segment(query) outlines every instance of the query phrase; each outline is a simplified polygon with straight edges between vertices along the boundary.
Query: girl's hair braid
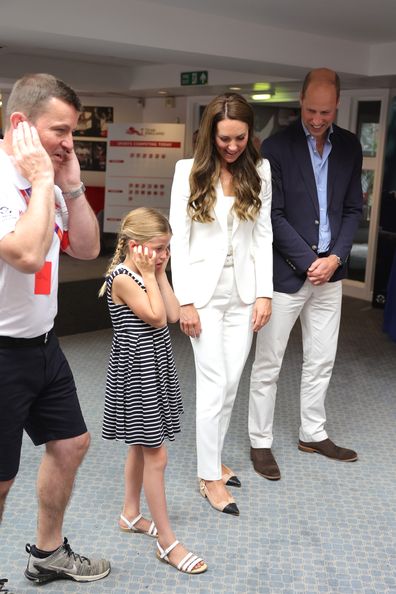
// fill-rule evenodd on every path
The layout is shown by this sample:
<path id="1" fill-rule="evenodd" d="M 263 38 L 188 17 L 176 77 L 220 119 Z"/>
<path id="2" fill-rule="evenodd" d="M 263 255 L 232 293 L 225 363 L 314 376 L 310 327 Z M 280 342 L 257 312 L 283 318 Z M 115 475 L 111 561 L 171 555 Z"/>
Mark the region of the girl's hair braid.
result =
<path id="1" fill-rule="evenodd" d="M 124 261 L 127 255 L 128 241 L 133 240 L 142 245 L 157 236 L 168 235 L 172 233 L 170 225 L 165 216 L 155 209 L 144 207 L 140 207 L 129 212 L 122 221 L 117 243 L 114 255 L 107 269 L 105 276 L 107 277 L 111 274 L 118 264 Z M 99 294 L 100 297 L 104 295 L 106 291 L 106 280 L 100 289 Z"/>

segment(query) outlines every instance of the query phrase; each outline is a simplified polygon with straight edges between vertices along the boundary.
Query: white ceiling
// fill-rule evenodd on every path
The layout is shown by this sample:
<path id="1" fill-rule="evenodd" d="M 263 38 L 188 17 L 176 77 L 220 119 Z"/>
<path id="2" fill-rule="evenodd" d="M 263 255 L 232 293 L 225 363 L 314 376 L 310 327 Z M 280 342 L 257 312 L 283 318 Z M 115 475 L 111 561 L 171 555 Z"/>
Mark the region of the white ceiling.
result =
<path id="1" fill-rule="evenodd" d="M 273 27 L 290 30 L 295 30 L 337 38 L 373 43 L 396 41 L 396 0 L 290 0 L 161 0 L 161 4 L 219 16 L 224 16 L 241 21 L 247 21 Z M 158 0 L 146 0 L 146 2 L 158 3 Z"/>
<path id="2" fill-rule="evenodd" d="M 150 96 L 165 88 L 172 94 L 201 94 L 199 89 L 180 87 L 180 73 L 185 70 L 208 70 L 210 87 L 205 87 L 205 93 L 215 93 L 233 84 L 247 90 L 256 82 L 268 81 L 274 88 L 286 91 L 296 89 L 307 70 L 317 66 L 329 66 L 340 72 L 344 87 L 396 87 L 396 0 L 228 0 L 112 0 L 106 5 L 93 0 L 2 0 L 0 18 L 0 88 L 7 89 L 15 79 L 28 71 L 49 71 L 66 80 L 81 92 L 141 96 Z"/>

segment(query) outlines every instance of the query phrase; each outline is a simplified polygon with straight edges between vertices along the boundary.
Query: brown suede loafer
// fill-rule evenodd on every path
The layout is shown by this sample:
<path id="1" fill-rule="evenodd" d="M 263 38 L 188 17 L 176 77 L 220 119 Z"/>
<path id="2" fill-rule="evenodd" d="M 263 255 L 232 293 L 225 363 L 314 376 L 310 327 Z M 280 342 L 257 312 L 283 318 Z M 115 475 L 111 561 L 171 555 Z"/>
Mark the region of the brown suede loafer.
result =
<path id="1" fill-rule="evenodd" d="M 253 463 L 254 470 L 261 476 L 270 480 L 279 480 L 281 476 L 280 470 L 276 461 L 272 453 L 270 448 L 255 448 L 251 447 L 250 452 L 250 456 Z"/>
<path id="2" fill-rule="evenodd" d="M 299 439 L 298 448 L 302 451 L 312 453 L 318 453 L 332 459 L 348 462 L 352 462 L 357 460 L 358 456 L 356 452 L 352 450 L 344 448 L 338 446 L 328 438 L 318 442 L 304 442 Z"/>

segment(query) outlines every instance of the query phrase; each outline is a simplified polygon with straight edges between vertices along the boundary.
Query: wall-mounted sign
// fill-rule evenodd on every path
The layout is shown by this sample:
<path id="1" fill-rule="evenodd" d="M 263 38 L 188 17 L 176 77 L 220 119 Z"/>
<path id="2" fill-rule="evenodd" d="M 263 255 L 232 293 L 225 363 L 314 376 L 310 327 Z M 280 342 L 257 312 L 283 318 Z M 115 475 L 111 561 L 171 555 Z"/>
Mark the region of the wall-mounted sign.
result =
<path id="1" fill-rule="evenodd" d="M 74 133 L 74 136 L 97 137 L 107 137 L 107 132 L 108 124 L 113 122 L 113 107 L 89 106 L 83 106 L 83 108 L 79 118 L 77 128 Z"/>
<path id="2" fill-rule="evenodd" d="M 181 86 L 205 85 L 208 84 L 208 71 L 195 71 L 191 72 L 181 72 Z"/>
<path id="3" fill-rule="evenodd" d="M 141 206 L 149 206 L 157 209 L 167 216 L 169 212 L 171 186 L 176 162 L 184 156 L 184 142 L 185 128 L 184 124 L 158 124 L 135 123 L 131 124 L 110 124 L 108 128 L 108 137 L 105 196 L 104 227 L 104 232 L 118 232 L 122 217 L 132 209 Z"/>

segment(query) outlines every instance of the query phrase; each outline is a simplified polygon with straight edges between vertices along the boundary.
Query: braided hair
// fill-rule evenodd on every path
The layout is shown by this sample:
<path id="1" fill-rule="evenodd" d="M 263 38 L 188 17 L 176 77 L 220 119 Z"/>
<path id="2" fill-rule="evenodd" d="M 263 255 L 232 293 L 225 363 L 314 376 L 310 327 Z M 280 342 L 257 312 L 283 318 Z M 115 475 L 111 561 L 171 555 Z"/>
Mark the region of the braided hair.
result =
<path id="1" fill-rule="evenodd" d="M 123 218 L 117 240 L 115 251 L 105 274 L 105 278 L 109 277 L 116 267 L 116 266 L 124 261 L 128 253 L 128 249 L 129 241 L 133 240 L 141 245 L 156 237 L 172 234 L 169 222 L 165 216 L 155 209 L 146 207 L 140 207 L 131 211 Z M 99 293 L 100 297 L 105 294 L 107 285 L 106 280 L 101 287 Z"/>

